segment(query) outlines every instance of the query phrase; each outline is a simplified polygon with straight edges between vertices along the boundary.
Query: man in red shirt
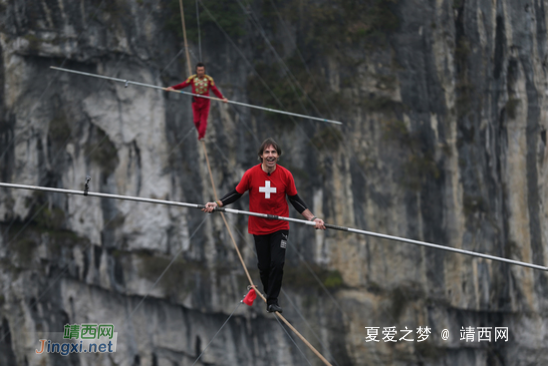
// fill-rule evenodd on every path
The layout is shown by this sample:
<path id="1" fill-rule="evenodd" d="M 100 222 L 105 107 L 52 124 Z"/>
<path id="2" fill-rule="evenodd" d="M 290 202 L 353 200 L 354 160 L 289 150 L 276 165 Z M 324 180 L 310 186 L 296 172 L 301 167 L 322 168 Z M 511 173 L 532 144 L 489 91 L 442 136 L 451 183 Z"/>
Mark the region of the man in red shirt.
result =
<path id="1" fill-rule="evenodd" d="M 277 143 L 273 139 L 269 138 L 262 143 L 258 153 L 261 163 L 246 171 L 240 182 L 235 189 L 216 202 L 208 202 L 203 210 L 205 212 L 212 212 L 217 207 L 222 207 L 239 199 L 249 189 L 250 203 L 250 211 L 286 217 L 290 216 L 286 198 L 286 194 L 297 211 L 310 221 L 315 221 L 315 228 L 325 230 L 324 222 L 313 215 L 297 192 L 292 174 L 285 168 L 277 164 L 278 159 L 282 152 Z M 281 288 L 285 258 L 285 253 L 289 230 L 289 222 L 280 220 L 272 220 L 250 216 L 248 220 L 248 232 L 254 236 L 261 279 L 267 299 L 267 312 L 283 312 L 278 303 L 278 298 Z"/>
<path id="2" fill-rule="evenodd" d="M 201 62 L 196 65 L 196 74 L 191 76 L 185 82 L 167 88 L 168 91 L 183 89 L 191 85 L 192 87 L 192 93 L 207 96 L 209 96 L 209 90 L 211 89 L 215 95 L 226 103 L 228 101 L 222 94 L 215 85 L 213 78 L 205 74 L 205 65 Z M 199 134 L 198 139 L 201 140 L 205 135 L 210 105 L 210 99 L 207 98 L 193 97 L 192 107 L 194 119 L 194 123 Z"/>

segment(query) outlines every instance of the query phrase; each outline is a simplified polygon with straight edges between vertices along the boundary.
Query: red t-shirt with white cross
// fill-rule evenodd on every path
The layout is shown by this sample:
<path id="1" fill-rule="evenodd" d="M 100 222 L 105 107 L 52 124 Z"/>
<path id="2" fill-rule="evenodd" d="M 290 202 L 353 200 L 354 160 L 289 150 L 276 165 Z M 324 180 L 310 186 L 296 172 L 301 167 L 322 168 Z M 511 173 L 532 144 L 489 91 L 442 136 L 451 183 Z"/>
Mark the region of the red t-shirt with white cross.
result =
<path id="1" fill-rule="evenodd" d="M 261 163 L 247 170 L 236 188 L 237 193 L 243 194 L 249 189 L 250 203 L 250 211 L 260 213 L 275 215 L 285 217 L 289 217 L 289 210 L 285 195 L 294 196 L 297 192 L 292 174 L 287 169 L 277 164 L 275 171 L 269 175 L 261 169 Z M 289 222 L 280 220 L 272 220 L 250 216 L 248 220 L 248 233 L 255 235 L 266 235 L 281 230 L 289 230 Z"/>

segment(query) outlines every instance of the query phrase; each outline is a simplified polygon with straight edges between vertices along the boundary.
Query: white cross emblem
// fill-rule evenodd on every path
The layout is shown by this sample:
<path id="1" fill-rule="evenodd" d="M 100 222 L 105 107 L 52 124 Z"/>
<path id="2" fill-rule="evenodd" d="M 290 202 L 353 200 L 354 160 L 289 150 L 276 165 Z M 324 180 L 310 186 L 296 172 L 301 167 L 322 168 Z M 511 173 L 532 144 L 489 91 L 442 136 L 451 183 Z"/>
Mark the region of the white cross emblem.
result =
<path id="1" fill-rule="evenodd" d="M 259 187 L 259 192 L 263 192 L 265 193 L 265 197 L 266 199 L 270 199 L 270 193 L 276 193 L 276 188 L 274 187 L 270 187 L 270 181 L 265 181 L 265 187 Z"/>

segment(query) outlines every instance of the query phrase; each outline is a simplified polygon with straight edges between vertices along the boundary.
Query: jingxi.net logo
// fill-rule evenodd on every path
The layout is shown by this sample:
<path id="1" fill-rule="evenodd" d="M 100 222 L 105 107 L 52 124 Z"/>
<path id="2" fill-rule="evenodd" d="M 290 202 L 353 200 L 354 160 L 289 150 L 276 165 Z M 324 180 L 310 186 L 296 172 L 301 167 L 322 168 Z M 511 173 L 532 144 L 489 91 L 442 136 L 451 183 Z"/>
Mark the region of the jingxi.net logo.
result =
<path id="1" fill-rule="evenodd" d="M 72 353 L 111 353 L 116 352 L 117 332 L 114 332 L 114 324 L 68 324 L 64 326 L 64 333 L 49 333 L 51 339 L 40 339 L 39 348 L 35 350 L 36 354 L 51 353 L 58 353 L 63 356 L 67 356 Z"/>

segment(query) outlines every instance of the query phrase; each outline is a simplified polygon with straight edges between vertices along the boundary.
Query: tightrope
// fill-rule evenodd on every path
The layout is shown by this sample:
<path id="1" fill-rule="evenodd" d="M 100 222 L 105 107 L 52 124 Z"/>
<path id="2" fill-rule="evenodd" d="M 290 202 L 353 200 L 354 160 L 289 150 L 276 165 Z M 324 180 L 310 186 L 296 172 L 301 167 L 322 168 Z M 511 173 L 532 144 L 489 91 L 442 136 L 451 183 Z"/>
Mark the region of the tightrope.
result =
<path id="1" fill-rule="evenodd" d="M 50 68 L 54 70 L 70 73 L 91 77 L 114 81 L 117 82 L 124 83 L 125 87 L 133 85 L 150 88 L 193 96 L 195 97 L 208 99 L 218 101 L 223 101 L 222 99 L 193 93 L 180 90 L 168 90 L 167 88 L 154 85 L 137 82 L 124 79 L 117 78 L 79 71 L 63 68 L 51 66 Z M 302 118 L 339 125 L 342 125 L 342 122 L 323 118 L 289 112 L 276 109 L 268 108 L 236 101 L 228 100 L 227 103 L 265 111 L 275 113 L 287 115 Z"/>
<path id="2" fill-rule="evenodd" d="M 493 260 L 544 271 L 548 271 L 548 267 L 486 254 L 462 249 L 455 248 L 427 242 L 390 235 L 352 228 L 329 224 L 325 223 L 326 228 L 385 239 L 417 245 L 442 250 Z M 0 187 L 60 193 L 75 195 L 80 195 L 113 199 L 127 200 L 132 201 L 198 209 L 206 208 L 204 204 L 198 204 L 157 199 L 146 198 L 131 196 L 92 192 L 88 190 L 73 190 L 57 188 L 6 183 L 0 182 Z M 302 224 L 310 226 L 315 226 L 314 222 L 305 220 L 247 211 L 227 208 L 216 208 L 215 211 L 251 216 L 274 220 L 280 220 Z"/>

